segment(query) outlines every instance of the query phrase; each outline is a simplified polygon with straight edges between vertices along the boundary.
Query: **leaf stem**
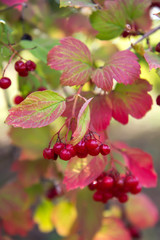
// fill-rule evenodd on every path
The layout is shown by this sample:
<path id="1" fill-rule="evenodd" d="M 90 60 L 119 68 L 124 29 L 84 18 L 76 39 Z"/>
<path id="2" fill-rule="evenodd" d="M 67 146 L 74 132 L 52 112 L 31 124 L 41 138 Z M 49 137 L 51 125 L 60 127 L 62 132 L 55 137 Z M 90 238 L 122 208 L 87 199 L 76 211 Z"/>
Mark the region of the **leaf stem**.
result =
<path id="1" fill-rule="evenodd" d="M 75 112 L 78 99 L 80 93 L 82 89 L 83 85 L 81 85 L 77 92 L 75 96 L 75 98 L 72 110 L 72 118 L 76 117 L 75 116 Z"/>
<path id="2" fill-rule="evenodd" d="M 157 31 L 160 30 L 160 26 L 155 27 L 157 28 L 152 29 L 148 32 L 146 33 L 134 43 L 132 44 L 131 45 L 129 48 L 126 49 L 128 50 L 132 49 L 132 47 L 145 39 Z"/>

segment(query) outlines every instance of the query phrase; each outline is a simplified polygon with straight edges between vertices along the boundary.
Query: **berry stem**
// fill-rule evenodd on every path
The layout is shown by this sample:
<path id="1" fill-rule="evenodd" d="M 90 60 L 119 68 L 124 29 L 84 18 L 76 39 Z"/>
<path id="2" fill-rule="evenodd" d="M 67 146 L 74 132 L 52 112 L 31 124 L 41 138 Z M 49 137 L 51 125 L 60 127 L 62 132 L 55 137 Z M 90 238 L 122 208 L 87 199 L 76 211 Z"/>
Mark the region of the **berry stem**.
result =
<path id="1" fill-rule="evenodd" d="M 152 29 L 148 32 L 146 33 L 134 43 L 132 44 L 131 45 L 129 48 L 126 49 L 128 50 L 132 49 L 133 45 L 134 46 L 145 39 L 146 38 L 147 38 L 154 33 L 159 30 L 160 30 L 160 26 L 155 27 L 157 28 Z"/>
<path id="2" fill-rule="evenodd" d="M 11 56 L 8 62 L 3 71 L 2 77 L 4 77 L 6 71 L 9 65 L 16 54 L 16 52 L 14 52 Z"/>

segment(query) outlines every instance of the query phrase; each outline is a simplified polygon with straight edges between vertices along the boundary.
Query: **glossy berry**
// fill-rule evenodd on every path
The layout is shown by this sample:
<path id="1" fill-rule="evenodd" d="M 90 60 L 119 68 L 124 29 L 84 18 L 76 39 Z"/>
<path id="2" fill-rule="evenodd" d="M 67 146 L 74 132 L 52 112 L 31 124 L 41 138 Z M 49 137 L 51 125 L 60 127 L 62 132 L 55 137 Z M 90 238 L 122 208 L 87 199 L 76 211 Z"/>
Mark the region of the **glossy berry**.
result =
<path id="1" fill-rule="evenodd" d="M 46 194 L 46 197 L 51 200 L 59 195 L 59 194 L 56 187 L 53 187 L 49 189 Z"/>
<path id="2" fill-rule="evenodd" d="M 63 143 L 58 142 L 54 145 L 53 149 L 56 154 L 59 155 L 61 151 L 65 146 L 65 144 Z"/>
<path id="3" fill-rule="evenodd" d="M 100 153 L 103 155 L 108 155 L 110 152 L 110 147 L 108 145 L 104 144 L 103 143 L 100 147 Z"/>
<path id="4" fill-rule="evenodd" d="M 134 226 L 130 226 L 128 229 L 130 233 L 131 237 L 138 239 L 142 238 L 141 237 L 141 233 L 140 230 L 136 227 Z"/>
<path id="5" fill-rule="evenodd" d="M 44 87 L 42 86 L 38 88 L 37 91 L 41 91 L 48 90 Z"/>
<path id="6" fill-rule="evenodd" d="M 156 99 L 156 102 L 159 107 L 160 105 L 160 95 L 158 95 Z"/>
<path id="7" fill-rule="evenodd" d="M 135 187 L 137 186 L 139 182 L 138 179 L 133 176 L 127 176 L 125 180 L 125 183 L 124 183 L 126 187 L 130 188 Z"/>
<path id="8" fill-rule="evenodd" d="M 24 62 L 20 60 L 18 61 L 16 61 L 15 65 L 15 69 L 18 73 L 22 72 L 20 73 L 25 72 L 27 71 L 28 72 L 26 68 L 26 66 Z"/>
<path id="9" fill-rule="evenodd" d="M 26 69 L 25 71 L 19 72 L 19 76 L 23 77 L 27 77 L 28 75 L 28 71 Z"/>
<path id="10" fill-rule="evenodd" d="M 123 194 L 118 197 L 119 202 L 124 203 L 128 201 L 128 197 L 127 194 Z"/>
<path id="11" fill-rule="evenodd" d="M 64 148 L 65 149 L 62 149 L 59 155 L 61 159 L 66 161 L 70 160 L 72 156 L 70 151 Z"/>
<path id="12" fill-rule="evenodd" d="M 0 88 L 5 89 L 7 89 L 11 84 L 11 80 L 10 79 L 6 77 L 2 77 L 0 80 Z"/>
<path id="13" fill-rule="evenodd" d="M 34 71 L 36 69 L 36 65 L 33 61 L 29 60 L 25 63 L 25 64 L 27 71 Z"/>
<path id="14" fill-rule="evenodd" d="M 156 45 L 155 50 L 158 52 L 160 52 L 160 42 Z"/>
<path id="15" fill-rule="evenodd" d="M 85 152 L 77 152 L 76 154 L 78 158 L 86 158 L 88 154 L 87 150 L 83 151 Z"/>
<path id="16" fill-rule="evenodd" d="M 142 188 L 142 187 L 139 183 L 138 185 L 134 187 L 129 191 L 133 194 L 137 194 L 141 192 Z"/>
<path id="17" fill-rule="evenodd" d="M 54 158 L 54 152 L 52 148 L 45 148 L 43 151 L 43 157 L 46 159 L 52 159 L 53 156 Z"/>
<path id="18" fill-rule="evenodd" d="M 76 143 L 75 148 L 76 152 L 81 153 L 86 152 L 87 151 L 86 144 L 84 140 L 82 140 L 77 144 Z"/>
<path id="19" fill-rule="evenodd" d="M 100 147 L 99 146 L 93 149 L 88 149 L 88 153 L 92 156 L 97 156 L 100 152 Z"/>
<path id="20" fill-rule="evenodd" d="M 129 36 L 131 34 L 129 32 L 125 30 L 124 32 L 123 30 L 122 36 L 125 38 Z"/>
<path id="21" fill-rule="evenodd" d="M 70 151 L 72 157 L 75 157 L 76 156 L 76 152 L 74 146 L 70 144 L 66 144 L 65 148 Z"/>
<path id="22" fill-rule="evenodd" d="M 93 191 L 94 190 L 97 188 L 97 181 L 96 180 L 94 181 L 88 185 L 88 188 Z"/>
<path id="23" fill-rule="evenodd" d="M 115 182 L 115 186 L 120 189 L 123 189 L 124 187 L 124 178 L 123 177 L 119 177 Z"/>
<path id="24" fill-rule="evenodd" d="M 86 146 L 88 150 L 90 150 L 94 149 L 98 147 L 98 141 L 95 139 L 90 139 L 86 141 Z"/>
<path id="25" fill-rule="evenodd" d="M 17 95 L 14 99 L 14 103 L 16 104 L 20 104 L 24 99 L 23 97 L 18 95 L 18 97 Z"/>

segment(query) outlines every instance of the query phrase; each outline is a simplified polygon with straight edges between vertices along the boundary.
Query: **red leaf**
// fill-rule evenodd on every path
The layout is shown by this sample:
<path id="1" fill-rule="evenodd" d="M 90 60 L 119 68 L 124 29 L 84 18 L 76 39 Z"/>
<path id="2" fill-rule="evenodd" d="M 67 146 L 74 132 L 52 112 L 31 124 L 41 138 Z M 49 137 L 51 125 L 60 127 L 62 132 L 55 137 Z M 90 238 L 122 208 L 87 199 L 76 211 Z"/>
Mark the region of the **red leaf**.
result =
<path id="1" fill-rule="evenodd" d="M 100 230 L 95 236 L 93 239 L 94 240 L 131 240 L 130 234 L 129 233 L 125 227 L 122 221 L 116 218 L 115 218 L 107 217 L 109 218 L 104 218 L 103 223 L 102 221 L 102 226 Z"/>
<path id="2" fill-rule="evenodd" d="M 142 79 L 137 79 L 134 84 L 125 86 L 121 84 L 117 84 L 116 88 L 109 95 L 110 100 L 111 98 L 112 106 L 113 110 L 112 115 L 115 119 L 123 124 L 129 123 L 128 122 L 128 114 L 138 119 L 143 117 L 146 113 L 148 111 L 151 109 L 152 102 L 152 98 L 151 97 L 146 91 L 150 91 L 152 87 L 151 86 L 147 81 Z"/>
<path id="3" fill-rule="evenodd" d="M 122 155 L 128 167 L 134 175 L 138 177 L 141 184 L 145 187 L 155 187 L 157 184 L 157 175 L 153 167 L 153 163 L 152 156 L 149 154 L 145 152 L 140 149 L 136 148 L 132 148 L 125 144 L 121 142 L 117 142 L 119 143 L 114 143 L 114 147 L 119 149 L 119 151 Z"/>
<path id="4" fill-rule="evenodd" d="M 99 87 L 107 91 L 112 90 L 113 80 L 114 79 L 118 82 L 127 85 L 127 84 L 131 84 L 139 77 L 140 73 L 140 66 L 136 59 L 138 59 L 135 54 L 128 50 L 124 50 L 126 51 L 122 51 L 115 53 L 105 65 L 102 69 L 98 69 L 93 72 L 92 77 L 92 81 Z"/>
<path id="5" fill-rule="evenodd" d="M 44 161 L 44 159 L 40 160 L 34 161 L 26 161 L 18 162 L 20 161 L 15 162 L 12 166 L 12 170 L 18 172 L 18 178 L 22 185 L 26 187 L 38 183 L 41 177 L 44 177 L 50 164 L 48 161 Z"/>
<path id="6" fill-rule="evenodd" d="M 3 216 L 8 216 L 13 211 L 19 211 L 24 210 L 25 206 L 26 207 L 24 203 L 26 203 L 27 199 L 27 196 L 25 192 L 24 193 L 24 189 L 16 183 L 12 182 L 12 183 L 7 184 L 3 186 L 0 190 L 0 217 L 3 218 L 5 217 Z"/>
<path id="7" fill-rule="evenodd" d="M 31 211 L 29 210 L 25 210 L 27 211 L 15 211 L 10 214 L 10 216 L 5 219 L 3 219 L 3 226 L 6 232 L 10 235 L 19 235 L 23 237 L 26 236 L 29 231 L 33 228 L 34 224 L 33 219 L 32 221 Z"/>
<path id="8" fill-rule="evenodd" d="M 28 1 L 29 0 L 11 0 L 13 1 L 9 0 L 0 0 L 0 2 L 1 2 L 9 6 L 10 6 L 20 3 L 24 3 Z M 23 9 L 22 8 L 22 5 L 18 5 L 15 7 L 19 10 Z"/>
<path id="9" fill-rule="evenodd" d="M 89 80 L 92 70 L 92 58 L 89 50 L 87 46 L 79 40 L 76 39 L 72 37 L 66 37 L 60 41 L 62 45 L 58 46 L 55 46 L 48 54 L 48 65 L 52 68 L 58 70 L 64 70 L 63 74 L 61 76 L 61 84 L 70 86 L 83 84 L 87 81 Z"/>
<path id="10" fill-rule="evenodd" d="M 18 105 L 14 107 L 12 107 L 9 111 L 10 113 L 6 120 L 6 123 L 15 127 L 29 128 L 33 128 L 42 127 L 48 125 L 60 116 L 64 112 L 65 108 L 65 99 L 56 93 L 50 90 L 45 90 L 47 91 L 39 92 L 35 92 L 31 94 L 22 102 Z"/>
<path id="11" fill-rule="evenodd" d="M 90 124 L 93 126 L 96 131 L 102 131 L 106 129 L 110 122 L 112 115 L 112 107 L 110 99 L 105 95 L 98 95 L 94 97 L 91 103 L 91 120 Z"/>
<path id="12" fill-rule="evenodd" d="M 75 131 L 72 136 L 73 138 L 70 142 L 70 144 L 76 145 L 77 143 L 81 141 L 82 137 L 83 138 L 87 131 L 89 126 L 90 120 L 90 111 L 89 106 L 88 106 L 90 102 L 93 99 L 91 98 L 89 99 L 84 103 L 79 112 L 77 120 L 77 126 Z"/>
<path id="13" fill-rule="evenodd" d="M 126 204 L 125 206 L 126 208 L 126 213 L 127 217 L 131 223 L 141 229 L 152 227 L 156 224 L 159 218 L 158 208 L 156 206 L 151 200 L 151 199 L 144 194 L 140 194 L 135 196 L 130 196 L 129 200 Z"/>
<path id="14" fill-rule="evenodd" d="M 65 171 L 65 174 L 63 182 L 66 186 L 67 190 L 71 190 L 80 187 L 78 188 L 83 188 L 89 184 L 101 174 L 105 167 L 107 162 L 107 158 L 105 158 L 99 155 L 100 156 L 93 157 L 89 156 L 86 158 L 72 158 L 69 162 Z"/>
<path id="15" fill-rule="evenodd" d="M 156 68 L 160 68 L 160 55 L 154 54 L 156 53 L 149 52 L 145 52 L 144 57 L 147 62 L 149 66 L 149 69 L 152 70 L 153 68 L 158 69 Z"/>

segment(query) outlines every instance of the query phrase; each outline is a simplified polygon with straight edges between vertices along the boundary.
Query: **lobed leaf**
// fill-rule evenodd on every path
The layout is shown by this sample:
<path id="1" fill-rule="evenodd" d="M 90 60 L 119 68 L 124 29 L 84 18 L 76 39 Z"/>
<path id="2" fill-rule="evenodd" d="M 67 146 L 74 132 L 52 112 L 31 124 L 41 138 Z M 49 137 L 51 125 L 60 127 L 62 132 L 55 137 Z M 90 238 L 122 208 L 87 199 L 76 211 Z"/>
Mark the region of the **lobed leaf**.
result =
<path id="1" fill-rule="evenodd" d="M 125 227 L 122 221 L 116 218 L 108 217 L 103 219 L 102 226 L 100 230 L 95 236 L 93 239 L 94 240 L 131 240 L 131 238 L 130 234 Z"/>
<path id="2" fill-rule="evenodd" d="M 140 66 L 136 59 L 138 59 L 135 54 L 128 50 L 124 50 L 116 53 L 112 56 L 102 69 L 97 69 L 93 72 L 92 77 L 92 81 L 99 87 L 106 91 L 110 91 L 112 88 L 113 84 L 113 80 L 114 78 L 117 82 L 125 84 L 125 85 L 134 83 L 137 78 L 139 77 L 140 73 Z"/>
<path id="3" fill-rule="evenodd" d="M 36 92 L 32 93 L 22 102 L 18 105 L 10 109 L 9 112 L 10 113 L 6 120 L 6 123 L 15 127 L 30 128 L 37 128 L 42 127 L 48 125 L 59 117 L 64 112 L 65 108 L 65 99 L 56 93 L 50 90 L 46 90 L 42 92 Z"/>
<path id="4" fill-rule="evenodd" d="M 141 184 L 145 187 L 156 187 L 157 183 L 157 175 L 154 169 L 153 164 L 153 160 L 151 155 L 147 153 L 140 149 L 136 148 L 132 148 L 125 144 L 121 142 L 117 142 L 119 143 L 114 143 L 114 147 L 118 148 L 124 159 L 126 164 L 133 174 L 134 175 L 138 177 Z"/>
<path id="5" fill-rule="evenodd" d="M 151 108 L 152 104 L 152 99 L 150 95 L 146 92 L 151 91 L 152 87 L 147 81 L 142 79 L 138 79 L 133 84 L 125 86 L 122 84 L 117 84 L 115 89 L 111 93 L 110 91 L 109 97 L 112 103 L 112 114 L 113 118 L 123 124 L 127 124 L 128 122 L 128 116 L 129 114 L 133 117 L 138 119 L 143 117 Z"/>
<path id="6" fill-rule="evenodd" d="M 82 106 L 79 112 L 77 120 L 77 126 L 72 136 L 73 137 L 71 141 L 70 140 L 70 144 L 76 145 L 84 136 L 86 133 L 88 129 L 90 121 L 90 110 L 89 106 L 88 106 L 90 102 L 93 99 L 91 98 L 87 100 Z"/>
<path id="7" fill-rule="evenodd" d="M 153 68 L 158 69 L 156 68 L 160 68 L 160 55 L 154 54 L 156 53 L 149 52 L 145 52 L 144 57 L 147 62 L 149 66 L 149 69 L 152 70 Z"/>
<path id="8" fill-rule="evenodd" d="M 112 105 L 110 99 L 105 95 L 98 95 L 94 97 L 91 103 L 91 119 L 90 123 L 94 128 L 97 131 L 101 131 L 105 130 L 110 123 L 110 122 L 112 115 Z"/>
<path id="9" fill-rule="evenodd" d="M 130 196 L 129 200 L 126 204 L 125 206 L 125 210 L 127 217 L 131 223 L 141 229 L 152 227 L 156 224 L 159 219 L 159 212 L 157 207 L 147 195 L 143 194 L 139 194 L 135 196 Z M 134 209 L 133 207 L 134 205 Z"/>
<path id="10" fill-rule="evenodd" d="M 95 234 L 100 228 L 101 227 L 103 214 L 104 204 L 99 202 L 95 202 L 93 199 L 93 192 L 92 192 L 86 188 L 78 192 L 77 199 L 78 223 L 78 230 L 80 231 L 81 235 L 81 239 L 86 240 L 92 240 Z M 88 203 L 90 204 L 85 204 Z"/>
<path id="11" fill-rule="evenodd" d="M 63 183 L 65 184 L 68 191 L 79 187 L 80 188 L 82 189 L 83 188 L 89 184 L 101 174 L 105 167 L 107 162 L 107 158 L 99 155 L 95 157 L 89 156 L 86 158 L 77 158 L 75 157 L 70 160 L 65 171 Z"/>
<path id="12" fill-rule="evenodd" d="M 75 85 L 79 85 L 83 84 L 89 80 L 92 70 L 92 59 L 91 54 L 87 46 L 79 40 L 76 39 L 72 37 L 67 37 L 62 39 L 60 42 L 62 45 L 59 46 L 55 46 L 48 54 L 48 65 L 52 68 L 58 70 L 62 70 L 64 71 L 60 79 L 62 85 L 67 85 L 71 86 Z"/>

